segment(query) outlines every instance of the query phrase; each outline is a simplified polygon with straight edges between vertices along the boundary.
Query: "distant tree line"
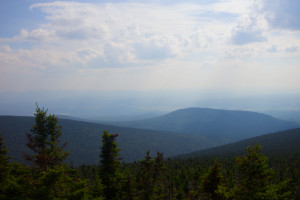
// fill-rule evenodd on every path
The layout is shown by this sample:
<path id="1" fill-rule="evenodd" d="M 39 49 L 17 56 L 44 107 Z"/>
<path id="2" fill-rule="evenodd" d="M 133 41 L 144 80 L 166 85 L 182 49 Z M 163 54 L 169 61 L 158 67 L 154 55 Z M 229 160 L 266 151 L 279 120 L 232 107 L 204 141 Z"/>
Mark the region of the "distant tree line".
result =
<path id="1" fill-rule="evenodd" d="M 210 159 L 170 159 L 165 160 L 162 153 L 158 152 L 152 157 L 149 150 L 143 159 L 133 163 L 122 163 L 119 154 L 118 144 L 116 142 L 117 134 L 111 134 L 107 131 L 103 131 L 99 165 L 83 165 L 76 168 L 64 162 L 68 155 L 64 148 L 67 144 L 60 141 L 61 134 L 61 127 L 57 126 L 57 119 L 53 114 L 48 115 L 46 109 L 37 107 L 35 113 L 35 123 L 27 136 L 27 146 L 32 152 L 23 154 L 27 164 L 22 164 L 15 162 L 9 162 L 10 158 L 6 155 L 8 151 L 0 134 L 0 199 L 20 199 L 39 199 L 43 200 L 62 199 L 127 200 L 191 200 L 195 199 L 208 200 L 283 200 L 300 199 L 300 172 L 298 167 L 288 167 L 291 161 L 277 162 L 276 166 L 271 167 L 267 157 L 261 153 L 261 147 L 258 143 L 251 147 L 247 147 L 247 155 L 239 156 L 233 160 L 229 158 L 223 159 L 216 158 L 212 163 Z"/>

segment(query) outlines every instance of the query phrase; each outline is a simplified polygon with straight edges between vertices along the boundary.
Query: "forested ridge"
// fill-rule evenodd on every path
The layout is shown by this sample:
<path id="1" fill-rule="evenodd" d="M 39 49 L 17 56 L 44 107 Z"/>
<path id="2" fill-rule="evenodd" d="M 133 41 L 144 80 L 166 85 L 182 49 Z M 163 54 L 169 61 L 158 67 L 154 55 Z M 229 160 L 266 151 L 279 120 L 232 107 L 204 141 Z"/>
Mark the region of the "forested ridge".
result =
<path id="1" fill-rule="evenodd" d="M 227 144 L 190 153 L 186 154 L 182 154 L 175 157 L 185 159 L 189 158 L 214 157 L 218 156 L 227 157 L 232 157 L 240 155 L 244 155 L 247 152 L 245 148 L 247 146 L 251 146 L 255 145 L 258 141 L 263 146 L 262 151 L 264 154 L 271 157 L 276 155 L 277 157 L 283 155 L 300 154 L 300 147 L 299 143 L 300 139 L 300 127 L 295 129 L 291 129 L 267 134 L 260 136 L 250 138 L 233 143 Z"/>
<path id="2" fill-rule="evenodd" d="M 222 142 L 234 142 L 243 139 L 258 136 L 263 134 L 285 130 L 299 127 L 299 125 L 291 122 L 278 119 L 262 113 L 237 110 L 228 110 L 205 108 L 199 108 L 190 108 L 180 109 L 161 116 L 148 119 L 118 122 L 112 122 L 110 123 L 126 127 L 139 128 L 174 132 L 181 133 L 190 133 L 204 136 L 209 139 Z"/>
<path id="3" fill-rule="evenodd" d="M 175 111 L 159 117 L 144 120 L 118 123 L 115 125 L 109 125 L 101 123 L 95 123 L 73 120 L 59 118 L 58 125 L 62 127 L 62 141 L 69 141 L 66 150 L 71 152 L 66 161 L 77 166 L 83 164 L 98 164 L 99 144 L 101 145 L 101 136 L 98 131 L 107 130 L 113 133 L 118 133 L 117 142 L 121 149 L 120 155 L 125 162 L 132 162 L 142 159 L 147 150 L 163 152 L 165 157 L 169 157 L 201 150 L 239 140 L 273 132 L 299 127 L 293 123 L 276 119 L 260 113 L 240 111 L 211 109 L 197 108 L 188 108 Z M 10 156 L 19 162 L 23 161 L 22 154 L 26 149 L 26 138 L 24 132 L 28 131 L 34 122 L 34 117 L 14 116 L 0 116 L 0 130 L 8 147 Z M 121 125 L 130 127 L 120 127 Z M 248 145 L 247 143 L 243 148 Z"/>
<path id="4" fill-rule="evenodd" d="M 83 164 L 98 164 L 99 148 L 101 145 L 101 132 L 104 130 L 109 130 L 110 132 L 119 134 L 117 141 L 119 146 L 122 150 L 120 154 L 124 161 L 129 162 L 142 159 L 147 150 L 164 152 L 164 155 L 168 157 L 191 152 L 217 145 L 218 143 L 198 135 L 173 133 L 171 132 L 128 128 L 109 125 L 62 119 L 58 119 L 58 125 L 62 127 L 62 141 L 69 141 L 66 150 L 71 152 L 67 159 L 67 163 L 72 163 L 77 166 Z M 0 116 L 0 130 L 8 147 L 10 156 L 19 162 L 23 161 L 22 152 L 27 151 L 26 144 L 26 137 L 25 133 L 29 131 L 34 121 L 34 117 L 10 116 Z"/>
<path id="5" fill-rule="evenodd" d="M 57 118 L 53 115 L 48 115 L 46 109 L 37 107 L 35 114 L 35 123 L 26 135 L 27 141 L 26 146 L 31 153 L 24 155 L 26 164 L 16 162 L 10 163 L 7 154 L 7 147 L 1 135 L 0 140 L 0 186 L 0 199 L 92 199 L 113 200 L 134 199 L 139 200 L 182 199 L 249 200 L 274 199 L 283 200 L 300 199 L 300 158 L 298 149 L 282 150 L 282 155 L 278 157 L 280 151 L 268 154 L 269 158 L 261 152 L 263 147 L 258 140 L 254 145 L 244 147 L 245 151 L 237 155 L 229 153 L 225 156 L 216 154 L 208 156 L 196 156 L 164 159 L 164 152 L 153 152 L 155 156 L 147 150 L 142 160 L 131 163 L 123 163 L 119 156 L 121 151 L 116 140 L 119 134 L 112 134 L 107 130 L 99 131 L 103 145 L 99 145 L 99 157 L 97 165 L 84 165 L 76 167 L 65 163 L 69 152 L 64 149 L 68 144 L 62 141 L 61 127 L 57 125 Z M 294 134 L 299 134 L 299 129 L 291 130 Z"/>

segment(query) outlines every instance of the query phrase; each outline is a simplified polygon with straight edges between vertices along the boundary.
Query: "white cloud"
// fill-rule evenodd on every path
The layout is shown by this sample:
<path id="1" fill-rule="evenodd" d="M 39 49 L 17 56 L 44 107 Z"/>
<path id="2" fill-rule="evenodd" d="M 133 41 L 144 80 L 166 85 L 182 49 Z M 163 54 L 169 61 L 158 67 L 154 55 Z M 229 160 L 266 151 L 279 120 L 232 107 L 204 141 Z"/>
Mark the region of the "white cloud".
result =
<path id="1" fill-rule="evenodd" d="M 50 37 L 55 38 L 57 43 L 61 42 L 66 46 L 71 46 L 74 51 L 74 45 L 70 44 L 75 42 L 82 47 L 82 45 L 86 48 L 92 48 L 96 51 L 100 51 L 104 53 L 102 58 L 104 63 L 108 64 L 113 61 L 117 65 L 127 64 L 155 60 L 167 59 L 171 57 L 179 57 L 199 49 L 215 46 L 214 42 L 218 43 L 224 39 L 224 33 L 229 33 L 231 29 L 225 26 L 234 22 L 227 19 L 222 20 L 217 13 L 219 13 L 223 16 L 229 16 L 232 20 L 247 6 L 240 4 L 233 6 L 232 2 L 226 3 L 223 2 L 214 4 L 202 5 L 184 3 L 168 5 L 154 4 L 95 4 L 68 2 L 54 2 L 50 3 L 41 3 L 32 5 L 30 9 L 42 9 L 47 15 L 48 23 L 41 25 L 41 28 L 28 32 L 27 36 L 38 39 Z M 119 55 L 123 51 L 125 55 Z"/>
<path id="2" fill-rule="evenodd" d="M 274 45 L 271 46 L 271 47 L 267 49 L 267 52 L 274 53 L 276 53 L 278 50 L 276 46 Z"/>
<path id="3" fill-rule="evenodd" d="M 266 19 L 270 25 L 272 27 L 281 29 L 300 30 L 300 22 L 299 17 L 300 19 L 300 1 L 294 0 L 263 0 L 262 3 L 261 7 L 262 11 L 264 14 Z"/>
<path id="4" fill-rule="evenodd" d="M 243 45 L 255 42 L 263 42 L 267 41 L 267 37 L 266 37 L 265 33 L 268 28 L 268 26 L 265 19 L 264 18 L 261 14 L 257 12 L 257 4 L 251 4 L 253 5 L 249 6 L 247 12 L 240 16 L 238 20 L 237 21 L 236 25 L 232 30 L 231 42 L 234 44 L 239 45 Z"/>
<path id="5" fill-rule="evenodd" d="M 236 30 L 238 31 L 234 31 L 232 38 L 232 42 L 235 44 L 239 45 L 243 45 L 248 43 L 257 42 L 262 42 L 266 41 L 266 39 L 262 34 L 262 32 L 256 31 L 246 31 Z"/>
<path id="6" fill-rule="evenodd" d="M 291 47 L 287 47 L 285 50 L 285 51 L 290 53 L 297 52 L 298 51 L 298 47 L 296 46 L 289 46 Z"/>
<path id="7" fill-rule="evenodd" d="M 290 63 L 294 71 L 299 60 L 295 57 L 300 53 L 297 48 L 300 44 L 299 36 L 290 31 L 275 30 L 265 16 L 262 3 L 253 6 L 253 1 L 246 0 L 242 1 L 229 0 L 205 4 L 189 2 L 163 4 L 157 1 L 150 3 L 110 3 L 104 4 L 98 3 L 59 2 L 41 3 L 32 5 L 30 9 L 39 9 L 46 14 L 46 19 L 35 28 L 21 27 L 19 36 L 0 40 L 0 65 L 1 73 L 0 78 L 7 83 L 2 85 L 14 85 L 15 89 L 26 88 L 69 89 L 122 90 L 120 89 L 138 90 L 190 88 L 225 88 L 229 89 L 238 88 L 251 88 L 274 84 L 275 89 L 282 82 L 275 79 L 282 74 L 288 75 L 287 69 L 279 66 L 278 57 L 285 61 L 295 56 Z M 26 80 L 19 88 L 17 83 L 9 84 L 14 80 L 21 79 L 23 72 Z M 270 65 L 276 65 L 276 70 L 266 67 Z M 273 77 L 262 78 L 271 72 Z M 294 76 L 288 82 L 297 82 Z M 36 85 L 37 80 L 42 84 Z"/>

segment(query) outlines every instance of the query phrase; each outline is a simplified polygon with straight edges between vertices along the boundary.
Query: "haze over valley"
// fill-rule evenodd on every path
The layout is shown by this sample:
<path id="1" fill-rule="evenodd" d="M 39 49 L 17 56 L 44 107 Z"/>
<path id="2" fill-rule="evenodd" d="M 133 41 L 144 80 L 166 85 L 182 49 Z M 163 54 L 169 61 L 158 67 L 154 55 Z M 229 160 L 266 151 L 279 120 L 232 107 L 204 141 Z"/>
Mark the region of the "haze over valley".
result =
<path id="1" fill-rule="evenodd" d="M 137 200 L 185 200 L 190 199 L 213 200 L 300 200 L 300 0 L 294 0 L 162 0 L 0 0 L 0 199 Z"/>
<path id="2" fill-rule="evenodd" d="M 67 160 L 78 166 L 84 164 L 97 164 L 97 159 L 99 155 L 99 145 L 101 142 L 101 133 L 104 129 L 119 135 L 117 140 L 122 150 L 121 155 L 123 162 L 132 162 L 142 159 L 144 155 L 148 150 L 152 152 L 164 152 L 165 157 L 170 157 L 204 149 L 253 137 L 300 127 L 296 123 L 280 120 L 267 115 L 253 112 L 222 110 L 198 108 L 189 108 L 179 110 L 157 117 L 142 120 L 118 122 L 115 121 L 103 123 L 99 123 L 83 122 L 79 119 L 72 120 L 59 118 L 58 124 L 62 127 L 62 141 L 68 141 L 68 145 L 66 149 L 72 152 Z M 0 116 L 0 129 L 9 147 L 9 151 L 11 156 L 21 162 L 23 159 L 23 153 L 26 152 L 26 134 L 34 123 L 34 117 Z"/>
<path id="3" fill-rule="evenodd" d="M 283 4 L 278 0 L 274 3 L 268 0 L 252 1 L 219 0 L 205 1 L 96 1 L 53 1 L 28 0 L 19 2 L 4 0 L 0 4 L 0 107 L 1 125 L 0 130 L 9 144 L 10 153 L 20 159 L 18 151 L 25 148 L 25 133 L 30 130 L 36 107 L 44 107 L 57 116 L 62 126 L 63 138 L 69 140 L 69 149 L 81 149 L 76 153 L 71 154 L 70 159 L 79 164 L 81 160 L 72 156 L 76 154 L 87 158 L 86 163 L 95 163 L 100 135 L 104 129 L 120 134 L 119 138 L 125 161 L 140 160 L 147 149 L 163 151 L 167 157 L 190 152 L 274 132 L 297 128 L 300 124 L 300 60 L 299 13 L 300 5 L 298 1 L 288 0 Z M 141 139 L 147 135 L 150 139 L 145 141 Z M 90 147 L 92 156 L 87 156 Z M 86 142 L 79 143 L 78 139 Z"/>

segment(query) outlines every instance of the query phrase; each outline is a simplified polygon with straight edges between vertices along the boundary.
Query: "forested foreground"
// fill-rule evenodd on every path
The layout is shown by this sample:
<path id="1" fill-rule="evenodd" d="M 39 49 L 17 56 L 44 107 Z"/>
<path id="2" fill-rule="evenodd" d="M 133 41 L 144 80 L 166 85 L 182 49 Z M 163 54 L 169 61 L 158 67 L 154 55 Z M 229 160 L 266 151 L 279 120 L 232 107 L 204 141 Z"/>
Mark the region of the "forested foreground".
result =
<path id="1" fill-rule="evenodd" d="M 63 149 L 67 144 L 60 140 L 62 128 L 57 126 L 57 118 L 53 115 L 48 115 L 46 109 L 37 107 L 35 114 L 35 123 L 27 135 L 27 147 L 32 152 L 23 155 L 27 165 L 15 162 L 10 164 L 7 154 L 7 148 L 0 136 L 0 199 L 86 199 L 119 200 L 126 199 L 130 200 L 181 199 L 206 199 L 255 200 L 276 199 L 281 200 L 300 199 L 300 182 L 299 157 L 288 155 L 269 159 L 261 153 L 261 148 L 259 144 L 247 148 L 248 154 L 231 158 L 172 159 L 164 160 L 162 153 L 157 152 L 155 156 L 151 156 L 150 152 L 146 152 L 145 157 L 141 161 L 128 164 L 123 163 L 119 157 L 119 150 L 116 142 L 117 134 L 111 134 L 107 131 L 103 131 L 101 147 L 99 151 L 99 166 L 83 166 L 75 168 L 65 163 L 68 153 Z"/>

